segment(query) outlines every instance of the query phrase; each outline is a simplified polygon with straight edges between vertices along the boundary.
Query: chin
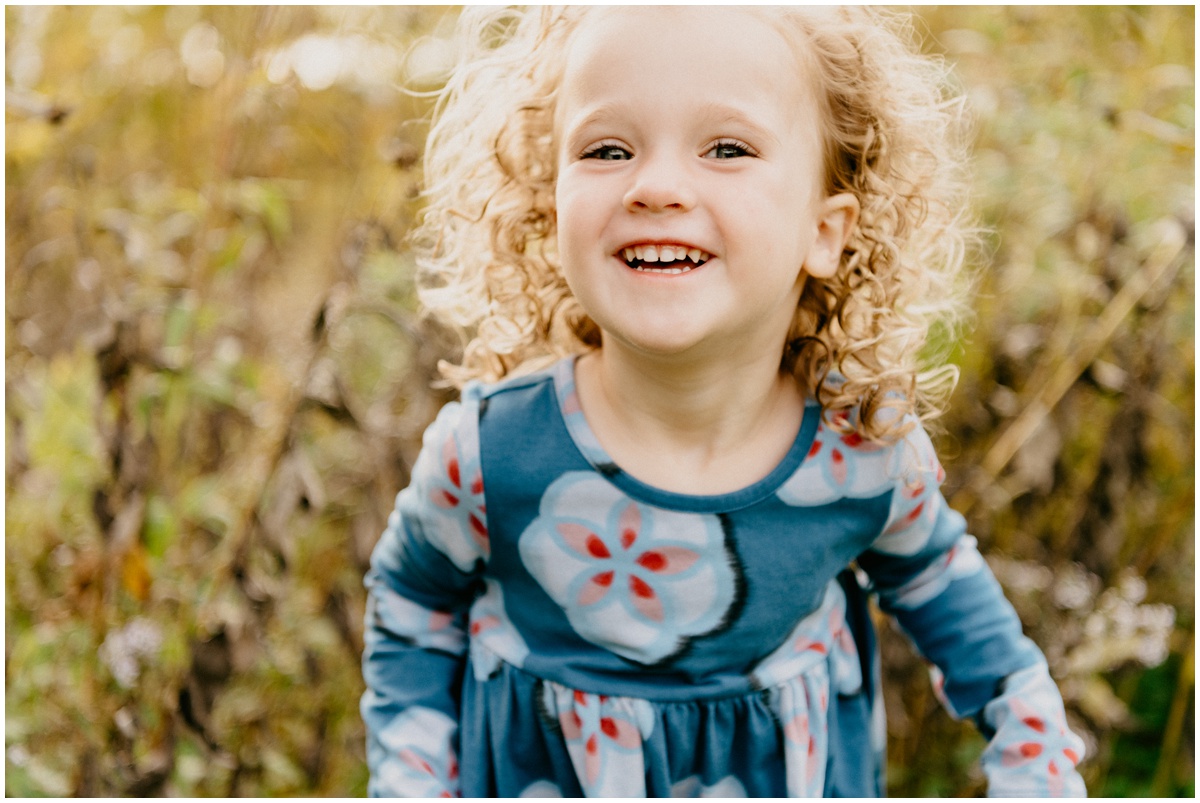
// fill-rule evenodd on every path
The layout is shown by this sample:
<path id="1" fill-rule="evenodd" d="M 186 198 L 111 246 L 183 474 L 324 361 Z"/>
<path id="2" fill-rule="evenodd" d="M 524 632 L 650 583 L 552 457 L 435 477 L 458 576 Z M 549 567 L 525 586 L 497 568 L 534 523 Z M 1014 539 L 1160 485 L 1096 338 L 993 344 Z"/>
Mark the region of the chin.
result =
<path id="1" fill-rule="evenodd" d="M 647 333 L 643 331 L 632 336 L 608 334 L 608 341 L 617 340 L 626 348 L 649 357 L 667 358 L 685 356 L 694 350 L 699 344 L 699 338 L 685 336 L 680 331 Z"/>

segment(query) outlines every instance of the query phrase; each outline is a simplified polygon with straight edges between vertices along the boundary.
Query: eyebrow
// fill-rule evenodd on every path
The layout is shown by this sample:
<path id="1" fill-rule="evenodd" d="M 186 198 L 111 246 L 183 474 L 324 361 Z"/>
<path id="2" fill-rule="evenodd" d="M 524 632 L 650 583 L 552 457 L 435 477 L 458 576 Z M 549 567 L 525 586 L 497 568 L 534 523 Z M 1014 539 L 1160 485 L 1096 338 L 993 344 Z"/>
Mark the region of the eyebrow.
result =
<path id="1" fill-rule="evenodd" d="M 570 125 L 569 131 L 573 132 L 587 127 L 596 123 L 603 123 L 608 118 L 616 115 L 618 103 L 608 102 L 594 108 L 576 122 L 571 120 L 560 120 L 559 123 L 565 132 Z"/>
<path id="2" fill-rule="evenodd" d="M 711 101 L 700 106 L 699 114 L 705 121 L 717 125 L 732 124 L 748 128 L 754 137 L 770 145 L 779 145 L 778 137 L 758 123 L 747 113 L 735 106 Z M 563 121 L 564 132 L 573 133 L 598 123 L 604 123 L 607 119 L 618 116 L 620 112 L 620 101 L 609 101 L 593 108 L 575 123 L 569 120 Z"/>
<path id="3" fill-rule="evenodd" d="M 701 113 L 719 124 L 729 123 L 749 128 L 760 140 L 766 140 L 770 145 L 779 144 L 777 137 L 742 110 L 734 106 L 713 102 L 708 102 L 701 107 Z"/>

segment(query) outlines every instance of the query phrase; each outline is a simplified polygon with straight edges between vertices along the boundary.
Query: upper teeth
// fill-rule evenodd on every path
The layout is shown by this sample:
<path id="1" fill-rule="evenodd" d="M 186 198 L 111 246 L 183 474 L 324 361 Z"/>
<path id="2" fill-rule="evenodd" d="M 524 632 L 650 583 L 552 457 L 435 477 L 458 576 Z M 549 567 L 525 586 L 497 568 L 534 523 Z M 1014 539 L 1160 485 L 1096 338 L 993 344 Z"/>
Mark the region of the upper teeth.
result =
<path id="1" fill-rule="evenodd" d="M 651 263 L 681 261 L 685 259 L 689 259 L 698 265 L 707 260 L 710 255 L 697 248 L 689 248 L 678 245 L 639 245 L 625 248 L 622 255 L 628 261 L 638 260 Z"/>

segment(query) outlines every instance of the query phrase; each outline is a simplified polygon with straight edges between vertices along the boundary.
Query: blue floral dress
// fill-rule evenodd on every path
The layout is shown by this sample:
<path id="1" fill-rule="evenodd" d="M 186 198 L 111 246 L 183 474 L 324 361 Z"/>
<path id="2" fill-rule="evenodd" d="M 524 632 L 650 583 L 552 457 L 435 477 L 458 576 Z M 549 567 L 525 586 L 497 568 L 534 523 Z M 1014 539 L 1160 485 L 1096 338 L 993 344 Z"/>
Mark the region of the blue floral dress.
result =
<path id="1" fill-rule="evenodd" d="M 574 390 L 573 358 L 539 373 L 488 386 L 471 383 L 426 432 L 423 449 L 375 553 L 369 574 L 362 712 L 367 725 L 371 795 L 496 797 L 543 796 L 881 796 L 884 730 L 874 638 L 865 603 L 868 589 L 895 616 L 930 661 L 938 694 L 954 716 L 972 717 L 991 741 L 982 759 L 992 795 L 1084 794 L 1075 766 L 1082 755 L 1082 742 L 1067 729 L 1061 700 L 1037 647 L 1022 635 L 1019 621 L 955 513 L 937 490 L 943 476 L 929 440 L 919 427 L 899 443 L 884 448 L 834 431 L 812 405 L 787 456 L 767 477 L 740 491 L 708 497 L 667 492 L 638 481 L 612 462 L 589 430 Z"/>

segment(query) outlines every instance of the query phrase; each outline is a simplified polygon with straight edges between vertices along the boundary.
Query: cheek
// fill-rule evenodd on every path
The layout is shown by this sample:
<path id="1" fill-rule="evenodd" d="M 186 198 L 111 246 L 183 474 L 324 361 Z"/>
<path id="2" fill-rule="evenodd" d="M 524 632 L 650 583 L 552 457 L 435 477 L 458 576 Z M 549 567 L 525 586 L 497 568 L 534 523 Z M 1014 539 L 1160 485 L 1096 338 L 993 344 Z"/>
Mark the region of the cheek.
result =
<path id="1" fill-rule="evenodd" d="M 571 286 L 579 264 L 582 252 L 582 239 L 578 223 L 580 219 L 577 206 L 573 203 L 571 198 L 560 193 L 556 197 L 556 226 L 557 252 L 562 272 Z"/>
<path id="2" fill-rule="evenodd" d="M 581 238 L 587 236 L 596 211 L 594 201 L 588 193 L 579 191 L 572 182 L 560 182 L 556 189 L 555 206 L 560 250 L 567 247 L 579 247 Z"/>
<path id="3" fill-rule="evenodd" d="M 555 187 L 555 208 L 560 227 L 569 225 L 575 220 L 574 207 L 575 196 L 572 190 L 572 184 L 569 178 L 565 178 L 560 175 Z"/>

